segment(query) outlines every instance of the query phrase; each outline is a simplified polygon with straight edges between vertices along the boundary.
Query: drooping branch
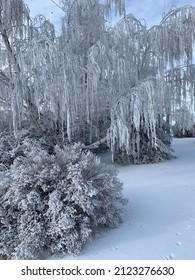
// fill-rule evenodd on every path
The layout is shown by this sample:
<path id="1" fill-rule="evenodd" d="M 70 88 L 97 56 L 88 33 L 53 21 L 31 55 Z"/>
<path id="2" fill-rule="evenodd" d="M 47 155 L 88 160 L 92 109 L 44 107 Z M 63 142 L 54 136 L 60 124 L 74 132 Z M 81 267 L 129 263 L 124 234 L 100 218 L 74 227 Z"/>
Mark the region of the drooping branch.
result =
<path id="1" fill-rule="evenodd" d="M 20 67 L 17 60 L 12 48 L 6 31 L 3 27 L 3 25 L 0 19 L 0 33 L 2 37 L 4 43 L 7 51 L 10 63 L 13 67 L 15 71 L 15 72 L 20 73 Z"/>
<path id="2" fill-rule="evenodd" d="M 0 71 L 0 80 L 3 84 L 8 85 L 9 85 L 10 80 L 8 76 L 1 70 Z"/>

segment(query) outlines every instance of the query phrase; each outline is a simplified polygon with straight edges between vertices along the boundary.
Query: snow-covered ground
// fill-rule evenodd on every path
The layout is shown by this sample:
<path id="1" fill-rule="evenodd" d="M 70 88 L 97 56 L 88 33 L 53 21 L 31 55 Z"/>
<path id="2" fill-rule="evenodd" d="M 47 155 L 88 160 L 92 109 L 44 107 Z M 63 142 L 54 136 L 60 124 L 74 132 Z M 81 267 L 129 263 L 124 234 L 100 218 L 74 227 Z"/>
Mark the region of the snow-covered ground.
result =
<path id="1" fill-rule="evenodd" d="M 126 215 L 123 223 L 116 229 L 106 231 L 98 238 L 87 244 L 80 255 L 76 257 L 68 256 L 63 259 L 84 260 L 112 260 L 116 259 L 127 260 L 127 259 L 142 260 L 180 259 L 187 260 L 191 259 L 195 260 L 195 138 L 187 139 L 174 139 L 173 144 L 174 154 L 177 158 L 172 160 L 156 164 L 144 165 L 116 166 L 119 171 L 119 176 L 124 183 L 124 196 L 130 200 L 126 208 Z M 103 160 L 109 161 L 109 157 L 105 156 Z"/>

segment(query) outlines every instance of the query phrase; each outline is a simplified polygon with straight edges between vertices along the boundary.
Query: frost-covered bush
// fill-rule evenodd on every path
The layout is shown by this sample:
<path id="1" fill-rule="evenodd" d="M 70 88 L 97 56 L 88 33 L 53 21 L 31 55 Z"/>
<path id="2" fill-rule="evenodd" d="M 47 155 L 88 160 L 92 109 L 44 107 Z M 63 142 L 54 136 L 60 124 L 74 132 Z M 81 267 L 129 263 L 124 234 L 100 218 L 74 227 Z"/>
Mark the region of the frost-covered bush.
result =
<path id="1" fill-rule="evenodd" d="M 24 130 L 20 130 L 20 132 L 18 135 L 14 136 L 13 132 L 9 131 L 4 131 L 0 132 L 0 171 L 9 168 L 9 167 L 13 162 L 15 158 L 19 156 L 24 155 L 23 153 L 25 149 L 30 149 L 32 141 L 34 146 L 36 142 L 36 145 L 40 146 L 42 143 L 41 139 L 38 141 L 34 140 L 35 136 L 31 139 L 30 136 L 32 137 L 29 132 L 28 130 L 22 129 Z M 1 130 L 1 125 L 0 128 Z"/>
<path id="2" fill-rule="evenodd" d="M 52 155 L 37 145 L 30 150 L 26 148 L 24 151 L 24 155 L 15 159 L 9 170 L 6 171 L 0 184 L 0 188 L 4 190 L 0 199 L 3 215 L 0 226 L 0 255 L 6 256 L 11 259 L 31 259 L 40 258 L 45 250 L 58 255 L 63 255 L 67 253 L 74 254 L 78 254 L 85 242 L 91 238 L 97 231 L 100 226 L 115 227 L 121 222 L 123 212 L 119 204 L 124 202 L 121 194 L 122 184 L 116 176 L 116 171 L 113 167 L 100 163 L 100 159 L 90 152 L 83 152 L 79 143 L 72 146 L 66 146 L 62 149 L 57 145 Z"/>

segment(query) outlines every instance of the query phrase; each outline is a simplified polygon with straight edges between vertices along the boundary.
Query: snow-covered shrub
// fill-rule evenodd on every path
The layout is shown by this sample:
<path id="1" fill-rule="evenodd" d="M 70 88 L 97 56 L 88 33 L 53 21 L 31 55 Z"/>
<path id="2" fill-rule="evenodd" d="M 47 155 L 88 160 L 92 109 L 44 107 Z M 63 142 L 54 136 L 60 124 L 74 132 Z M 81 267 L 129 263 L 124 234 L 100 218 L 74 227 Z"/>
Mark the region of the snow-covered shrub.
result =
<path id="1" fill-rule="evenodd" d="M 31 133 L 29 130 L 23 129 L 24 130 L 20 130 L 19 134 L 15 136 L 14 136 L 13 132 L 9 131 L 4 131 L 0 133 L 0 171 L 9 168 L 9 167 L 13 162 L 15 158 L 19 156 L 24 155 L 24 150 L 28 150 L 31 149 L 32 145 L 35 145 L 41 147 L 41 145 L 44 146 L 44 142 L 42 138 L 39 137 L 39 140 L 35 140 L 36 136 L 34 133 L 33 138 Z"/>
<path id="2" fill-rule="evenodd" d="M 74 254 L 78 254 L 85 242 L 91 238 L 97 231 L 100 226 L 115 227 L 121 222 L 123 210 L 118 204 L 124 201 L 121 194 L 122 184 L 116 176 L 116 170 L 112 167 L 101 163 L 99 158 L 90 152 L 83 152 L 79 144 L 62 148 L 56 146 L 52 155 L 37 145 L 30 150 L 24 148 L 24 155 L 15 159 L 9 170 L 6 171 L 0 184 L 0 188 L 5 189 L 0 199 L 0 203 L 4 214 L 1 221 L 0 230 L 0 255 L 5 255 L 9 258 L 14 259 L 31 259 L 40 258 L 45 250 L 58 255 L 63 255 L 67 253 Z"/>

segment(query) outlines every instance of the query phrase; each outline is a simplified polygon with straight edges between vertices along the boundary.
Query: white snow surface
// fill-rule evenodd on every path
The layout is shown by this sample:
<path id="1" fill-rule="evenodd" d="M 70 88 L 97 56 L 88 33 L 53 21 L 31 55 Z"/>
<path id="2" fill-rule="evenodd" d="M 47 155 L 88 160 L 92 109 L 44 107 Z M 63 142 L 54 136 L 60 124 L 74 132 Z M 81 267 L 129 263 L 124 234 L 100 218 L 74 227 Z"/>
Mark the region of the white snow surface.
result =
<path id="1" fill-rule="evenodd" d="M 112 260 L 116 259 L 121 260 L 161 260 L 163 259 L 190 260 L 195 260 L 195 138 L 174 139 L 172 144 L 173 154 L 178 158 L 156 164 L 142 165 L 131 165 L 125 166 L 115 165 L 119 172 L 119 177 L 124 183 L 124 195 L 129 201 L 125 208 L 126 210 L 124 221 L 118 228 L 106 230 L 98 237 L 94 239 L 85 246 L 79 256 L 67 256 L 63 259 L 72 260 Z M 104 155 L 102 160 L 108 162 L 110 159 L 109 155 Z"/>

